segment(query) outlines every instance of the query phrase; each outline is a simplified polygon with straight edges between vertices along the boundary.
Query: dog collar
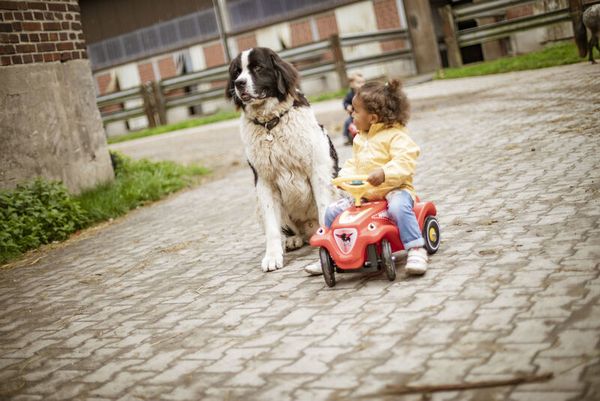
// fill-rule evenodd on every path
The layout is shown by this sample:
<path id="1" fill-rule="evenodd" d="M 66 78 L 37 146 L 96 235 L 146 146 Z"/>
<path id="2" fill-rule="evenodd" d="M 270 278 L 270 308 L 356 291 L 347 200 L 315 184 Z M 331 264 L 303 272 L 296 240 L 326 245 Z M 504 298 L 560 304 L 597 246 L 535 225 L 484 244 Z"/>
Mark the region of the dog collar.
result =
<path id="1" fill-rule="evenodd" d="M 280 121 L 281 117 L 282 117 L 289 112 L 291 108 L 285 111 L 280 115 L 273 118 L 263 123 L 261 122 L 256 118 L 253 119 L 252 122 L 257 125 L 262 126 L 268 131 L 270 131 L 278 125 Z"/>

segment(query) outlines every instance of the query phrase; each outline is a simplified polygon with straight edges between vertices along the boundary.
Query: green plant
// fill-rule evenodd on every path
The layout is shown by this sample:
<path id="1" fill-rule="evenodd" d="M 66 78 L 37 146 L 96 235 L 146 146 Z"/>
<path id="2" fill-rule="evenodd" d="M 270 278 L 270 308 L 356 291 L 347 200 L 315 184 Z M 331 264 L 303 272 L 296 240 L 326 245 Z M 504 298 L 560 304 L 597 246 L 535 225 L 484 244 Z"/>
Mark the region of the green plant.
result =
<path id="1" fill-rule="evenodd" d="M 13 190 L 0 192 L 0 264 L 28 250 L 50 242 L 64 240 L 73 232 L 85 225 L 86 217 L 79 204 L 70 197 L 64 185 L 58 182 L 48 182 L 41 179 L 37 179 L 31 182 L 18 186 Z"/>
<path id="2" fill-rule="evenodd" d="M 111 151 L 111 156 L 115 170 L 115 181 L 83 193 L 76 198 L 86 214 L 89 224 L 123 215 L 129 210 L 161 198 L 173 192 L 195 183 L 197 177 L 206 174 L 209 170 L 200 166 L 190 165 L 181 165 L 168 161 L 153 162 L 148 160 L 134 160 L 120 153 Z"/>
<path id="3" fill-rule="evenodd" d="M 574 42 L 563 42 L 550 45 L 542 50 L 512 57 L 501 58 L 496 60 L 467 65 L 460 68 L 449 68 L 439 71 L 434 78 L 441 79 L 458 78 L 485 75 L 525 70 L 544 68 L 554 66 L 577 63 L 583 61 L 579 56 Z"/>
<path id="4" fill-rule="evenodd" d="M 68 193 L 64 185 L 58 182 L 50 182 L 39 179 L 19 186 L 13 190 L 0 192 L 0 265 L 29 250 L 51 242 L 64 240 L 75 231 L 95 223 L 117 217 L 132 209 L 149 202 L 157 200 L 173 192 L 197 182 L 198 178 L 209 171 L 205 168 L 193 165 L 185 166 L 170 162 L 153 162 L 146 160 L 134 160 L 116 152 L 111 152 L 111 157 L 115 171 L 115 180 L 74 197 Z"/>

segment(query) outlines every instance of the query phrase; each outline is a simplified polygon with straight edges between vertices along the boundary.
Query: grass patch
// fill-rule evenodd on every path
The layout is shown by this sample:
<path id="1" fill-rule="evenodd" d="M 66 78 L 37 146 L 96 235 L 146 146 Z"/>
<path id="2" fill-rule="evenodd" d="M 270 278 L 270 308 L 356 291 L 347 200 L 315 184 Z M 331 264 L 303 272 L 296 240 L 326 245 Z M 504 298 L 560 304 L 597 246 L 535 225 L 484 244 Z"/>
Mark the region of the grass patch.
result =
<path id="1" fill-rule="evenodd" d="M 503 58 L 491 61 L 468 65 L 460 68 L 449 68 L 438 71 L 435 77 L 437 79 L 459 78 L 477 76 L 517 71 L 535 69 L 577 63 L 585 60 L 579 57 L 576 45 L 572 42 L 564 42 L 549 46 L 539 51 L 517 56 Z"/>
<path id="2" fill-rule="evenodd" d="M 340 104 L 348 91 L 348 89 L 343 89 L 334 92 L 330 92 L 317 95 L 309 96 L 308 99 L 311 103 L 315 103 L 323 101 L 335 99 L 340 99 Z"/>
<path id="3" fill-rule="evenodd" d="M 239 117 L 241 113 L 234 111 L 224 111 L 212 115 L 188 120 L 180 122 L 142 130 L 108 138 L 108 143 L 111 144 L 127 141 L 144 137 L 156 135 L 177 130 L 214 123 Z"/>
<path id="4" fill-rule="evenodd" d="M 40 179 L 21 185 L 12 191 L 0 191 L 0 264 L 4 264 L 25 252 L 45 244 L 66 239 L 74 232 L 98 222 L 118 217 L 137 207 L 162 198 L 169 194 L 198 182 L 200 177 L 208 173 L 206 168 L 193 165 L 186 166 L 167 161 L 153 162 L 146 160 L 135 161 L 118 153 L 111 152 L 115 169 L 115 181 L 105 184 L 76 196 L 70 195 L 62 183 L 45 181 Z"/>

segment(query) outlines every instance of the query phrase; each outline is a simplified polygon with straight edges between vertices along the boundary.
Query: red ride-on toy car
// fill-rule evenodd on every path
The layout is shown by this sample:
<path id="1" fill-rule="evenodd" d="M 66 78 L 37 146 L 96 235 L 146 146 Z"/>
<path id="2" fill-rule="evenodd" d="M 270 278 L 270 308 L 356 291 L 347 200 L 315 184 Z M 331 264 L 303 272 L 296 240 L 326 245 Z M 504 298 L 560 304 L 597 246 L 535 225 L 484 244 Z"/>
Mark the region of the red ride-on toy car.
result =
<path id="1" fill-rule="evenodd" d="M 372 187 L 366 180 L 368 176 L 354 176 L 333 179 L 333 184 L 343 189 L 352 195 L 355 200 L 355 204 L 340 214 L 333 222 L 331 228 L 320 227 L 310 240 L 311 245 L 319 248 L 321 264 L 325 281 L 330 288 L 336 284 L 335 273 L 384 270 L 389 280 L 393 281 L 396 277 L 395 265 L 391 253 L 405 249 L 400 240 L 398 226 L 388 217 L 386 200 L 361 203 L 363 195 Z M 440 243 L 440 229 L 436 214 L 436 208 L 432 202 L 421 202 L 418 198 L 414 206 L 414 211 L 425 242 L 424 246 L 429 254 L 433 254 L 438 250 Z"/>

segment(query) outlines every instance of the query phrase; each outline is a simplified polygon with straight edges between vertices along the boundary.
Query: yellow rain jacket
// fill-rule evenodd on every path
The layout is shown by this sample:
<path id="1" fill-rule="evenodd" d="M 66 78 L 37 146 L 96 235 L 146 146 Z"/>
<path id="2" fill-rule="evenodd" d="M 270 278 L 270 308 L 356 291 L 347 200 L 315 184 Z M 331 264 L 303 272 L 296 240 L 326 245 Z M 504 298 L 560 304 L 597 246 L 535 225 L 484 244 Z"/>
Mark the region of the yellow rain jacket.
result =
<path id="1" fill-rule="evenodd" d="M 416 161 L 420 153 L 420 149 L 408 135 L 405 127 L 400 124 L 386 127 L 382 122 L 371 126 L 368 132 L 360 132 L 353 140 L 353 157 L 347 160 L 339 173 L 340 177 L 356 175 L 367 175 L 379 168 L 383 168 L 385 175 L 385 181 L 379 186 L 374 188 L 365 194 L 365 198 L 369 200 L 377 200 L 384 199 L 386 194 L 393 190 L 407 190 L 415 198 L 415 191 L 413 185 L 413 175 L 415 171 Z"/>

